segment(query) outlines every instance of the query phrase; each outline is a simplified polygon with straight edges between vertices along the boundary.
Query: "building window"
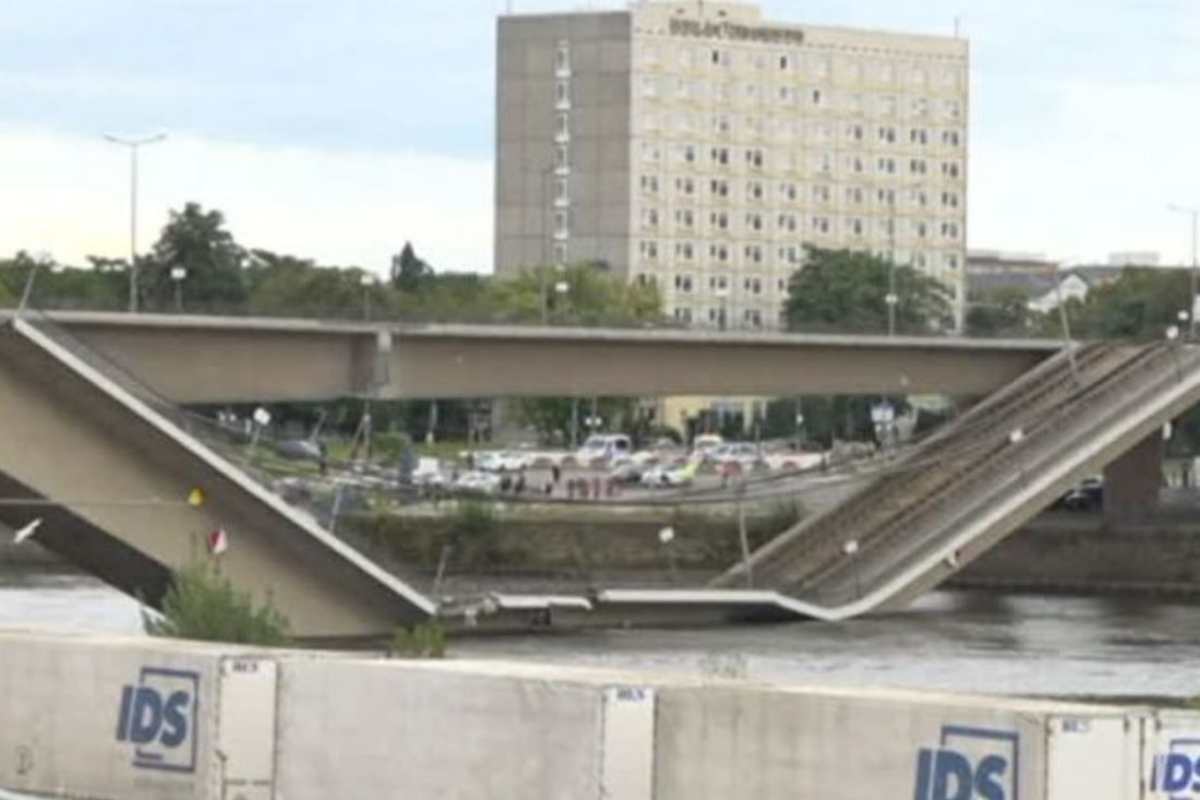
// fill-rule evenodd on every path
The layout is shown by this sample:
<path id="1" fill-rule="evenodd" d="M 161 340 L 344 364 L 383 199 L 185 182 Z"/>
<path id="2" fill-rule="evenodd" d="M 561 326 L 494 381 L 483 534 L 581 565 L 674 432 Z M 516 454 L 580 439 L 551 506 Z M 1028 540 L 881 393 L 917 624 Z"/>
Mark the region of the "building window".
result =
<path id="1" fill-rule="evenodd" d="M 958 162 L 944 162 L 942 166 L 942 175 L 955 179 L 959 177 L 960 169 Z"/>
<path id="2" fill-rule="evenodd" d="M 924 129 L 915 128 L 910 131 L 910 143 L 920 145 L 928 145 L 928 131 Z"/>
<path id="3" fill-rule="evenodd" d="M 565 80 L 557 80 L 555 93 L 556 103 L 559 108 L 567 108 L 570 104 L 570 97 L 569 82 Z"/>
<path id="4" fill-rule="evenodd" d="M 569 150 L 567 145 L 558 145 L 555 149 L 555 167 L 560 170 L 567 169 L 569 166 Z"/>
<path id="5" fill-rule="evenodd" d="M 781 198 L 787 202 L 796 202 L 798 195 L 798 190 L 795 183 L 786 182 L 779 185 Z"/>
<path id="6" fill-rule="evenodd" d="M 714 243 L 710 245 L 709 252 L 709 260 L 721 263 L 725 263 L 729 261 L 729 250 L 727 245 Z"/>
<path id="7" fill-rule="evenodd" d="M 818 89 L 813 89 L 811 94 L 812 104 L 815 107 L 821 107 L 823 98 L 822 90 Z"/>
<path id="8" fill-rule="evenodd" d="M 798 227 L 796 215 L 790 214 L 780 214 L 777 221 L 779 231 L 787 233 L 795 233 Z"/>
<path id="9" fill-rule="evenodd" d="M 862 205 L 864 198 L 864 194 L 861 187 L 847 187 L 846 192 L 846 199 L 848 203 Z"/>
<path id="10" fill-rule="evenodd" d="M 927 173 L 927 162 L 923 159 L 912 159 L 910 162 L 910 173 L 915 175 L 918 174 L 923 175 Z"/>
<path id="11" fill-rule="evenodd" d="M 862 219 L 858 218 L 854 218 L 850 220 L 850 230 L 852 234 L 857 237 L 861 237 L 864 233 L 864 224 Z"/>
<path id="12" fill-rule="evenodd" d="M 682 195 L 691 196 L 695 194 L 695 180 L 690 177 L 677 177 L 675 183 L 676 192 Z"/>
<path id="13" fill-rule="evenodd" d="M 763 150 L 756 148 L 745 150 L 746 161 L 747 165 L 755 169 L 760 169 L 764 167 L 765 155 Z"/>
<path id="14" fill-rule="evenodd" d="M 556 69 L 561 72 L 570 70 L 570 61 L 569 44 L 564 41 L 560 41 L 557 46 L 555 63 Z"/>
<path id="15" fill-rule="evenodd" d="M 754 309 L 748 309 L 744 311 L 744 320 L 747 325 L 751 327 L 758 328 L 762 327 L 762 320 L 761 311 Z"/>
<path id="16" fill-rule="evenodd" d="M 818 216 L 814 216 L 812 219 L 812 230 L 817 233 L 822 235 L 826 235 L 830 233 L 831 229 L 830 219 L 828 217 Z"/>
<path id="17" fill-rule="evenodd" d="M 711 291 L 722 292 L 727 291 L 729 286 L 728 277 L 724 275 L 710 276 L 709 287 Z"/>
<path id="18" fill-rule="evenodd" d="M 758 277 L 747 276 L 743 282 L 743 290 L 747 293 L 756 295 L 760 295 L 762 292 L 762 280 Z"/>
<path id="19" fill-rule="evenodd" d="M 894 127 L 886 126 L 879 127 L 878 137 L 880 142 L 883 143 L 894 144 L 896 141 L 896 130 Z"/>
<path id="20" fill-rule="evenodd" d="M 710 225 L 713 229 L 723 231 L 728 230 L 729 222 L 728 213 L 723 211 L 714 211 L 710 213 Z"/>
<path id="21" fill-rule="evenodd" d="M 641 175 L 640 182 L 641 191 L 646 194 L 658 194 L 659 190 L 659 180 L 658 176 L 650 175 Z"/>
<path id="22" fill-rule="evenodd" d="M 960 132 L 956 130 L 944 130 L 942 136 L 942 141 L 945 146 L 958 147 L 960 144 Z"/>
<path id="23" fill-rule="evenodd" d="M 662 154 L 661 145 L 655 142 L 644 142 L 642 145 L 642 160 L 647 163 L 660 163 Z"/>
<path id="24" fill-rule="evenodd" d="M 763 219 L 761 214 L 757 213 L 751 213 L 746 215 L 746 227 L 748 231 L 761 232 L 763 225 Z"/>
<path id="25" fill-rule="evenodd" d="M 959 197 L 957 193 L 951 192 L 943 192 L 941 196 L 941 202 L 943 207 L 950 208 L 958 208 L 959 204 Z"/>
<path id="26" fill-rule="evenodd" d="M 675 290 L 684 293 L 691 293 L 693 290 L 693 276 L 689 274 L 677 274 L 674 279 Z"/>
<path id="27" fill-rule="evenodd" d="M 677 260 L 686 261 L 693 261 L 695 254 L 694 245 L 690 242 L 677 242 L 675 246 L 675 256 Z M 690 291 L 690 277 L 688 280 L 688 291 Z"/>
<path id="28" fill-rule="evenodd" d="M 679 323 L 690 324 L 693 322 L 692 309 L 685 307 L 676 307 L 674 310 L 674 317 Z"/>
<path id="29" fill-rule="evenodd" d="M 647 240 L 640 241 L 639 250 L 642 259 L 650 261 L 655 261 L 658 257 L 658 242 Z"/>
<path id="30" fill-rule="evenodd" d="M 564 243 L 555 243 L 553 249 L 553 254 L 554 264 L 559 265 L 563 265 L 567 263 L 567 245 Z"/>
<path id="31" fill-rule="evenodd" d="M 825 204 L 830 202 L 832 193 L 830 187 L 826 185 L 818 185 L 813 188 L 814 202 Z"/>
<path id="32" fill-rule="evenodd" d="M 880 206 L 894 207 L 895 203 L 895 190 L 891 189 L 879 189 L 877 193 L 877 201 Z"/>
<path id="33" fill-rule="evenodd" d="M 556 128 L 557 134 L 562 137 L 569 136 L 570 130 L 570 118 L 568 114 L 564 113 L 557 114 Z"/>
<path id="34" fill-rule="evenodd" d="M 555 180 L 555 199 L 561 202 L 565 202 L 569 200 L 569 184 L 567 178 L 559 178 Z"/>
<path id="35" fill-rule="evenodd" d="M 565 237 L 569 235 L 569 217 L 566 212 L 560 211 L 555 213 L 554 217 L 555 231 L 555 235 L 559 237 Z"/>
<path id="36" fill-rule="evenodd" d="M 746 264 L 761 264 L 763 259 L 763 254 L 761 246 L 757 245 L 746 245 L 743 253 Z"/>
<path id="37" fill-rule="evenodd" d="M 715 197 L 719 197 L 723 198 L 728 197 L 729 189 L 729 184 L 727 180 L 723 179 L 712 179 L 710 182 L 710 188 L 711 194 Z"/>
<path id="38" fill-rule="evenodd" d="M 711 160 L 714 165 L 724 166 L 728 166 L 729 162 L 729 148 L 725 147 L 715 147 L 711 149 Z"/>
<path id="39" fill-rule="evenodd" d="M 747 184 L 747 199 L 752 202 L 762 202 L 764 195 L 764 189 L 761 181 L 749 181 Z"/>
<path id="40" fill-rule="evenodd" d="M 894 174 L 896 169 L 895 164 L 895 160 L 891 158 L 879 158 L 877 164 L 877 171 L 881 174 Z"/>
<path id="41" fill-rule="evenodd" d="M 779 60 L 778 61 L 780 70 L 785 71 L 790 70 L 791 64 L 789 56 L 785 54 L 779 56 Z"/>
<path id="42" fill-rule="evenodd" d="M 642 210 L 642 224 L 644 228 L 656 228 L 659 224 L 659 214 L 657 209 L 651 208 Z"/>
<path id="43" fill-rule="evenodd" d="M 675 221 L 677 226 L 682 228 L 691 229 L 694 227 L 694 212 L 690 209 L 677 209 L 675 212 Z"/>

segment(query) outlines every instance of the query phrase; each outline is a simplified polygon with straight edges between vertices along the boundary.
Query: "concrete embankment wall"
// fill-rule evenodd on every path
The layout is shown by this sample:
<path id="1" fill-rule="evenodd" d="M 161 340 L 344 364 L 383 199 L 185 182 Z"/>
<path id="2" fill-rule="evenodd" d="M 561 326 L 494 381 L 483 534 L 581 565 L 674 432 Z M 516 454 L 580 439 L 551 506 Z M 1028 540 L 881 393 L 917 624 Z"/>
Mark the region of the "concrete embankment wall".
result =
<path id="1" fill-rule="evenodd" d="M 729 800 L 733 798 L 879 798 L 1026 800 L 1136 800 L 1141 782 L 1172 788 L 1192 780 L 1196 754 L 1178 751 L 1175 743 L 1200 740 L 1200 715 L 1118 708 L 892 691 L 775 687 L 640 674 L 488 662 L 406 662 L 129 639 L 71 637 L 0 632 L 0 789 L 93 800 L 184 798 L 257 800 L 379 797 L 552 800 Z"/>
<path id="2" fill-rule="evenodd" d="M 1200 524 L 1183 520 L 1167 520 L 1106 526 L 1097 515 L 1046 515 L 994 547 L 954 578 L 953 585 L 961 587 L 1083 592 L 1113 591 L 1159 593 L 1200 594 Z"/>

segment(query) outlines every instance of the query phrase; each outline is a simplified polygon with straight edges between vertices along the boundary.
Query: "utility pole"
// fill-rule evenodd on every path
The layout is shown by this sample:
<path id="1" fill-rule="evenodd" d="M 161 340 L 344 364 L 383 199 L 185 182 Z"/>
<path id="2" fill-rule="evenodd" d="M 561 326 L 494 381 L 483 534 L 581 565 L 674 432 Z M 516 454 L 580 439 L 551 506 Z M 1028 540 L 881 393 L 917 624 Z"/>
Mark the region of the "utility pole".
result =
<path id="1" fill-rule="evenodd" d="M 127 147 L 130 151 L 130 252 L 129 275 L 129 313 L 136 313 L 138 309 L 137 227 L 138 150 L 142 146 L 160 142 L 166 139 L 166 133 L 160 133 L 155 135 L 138 139 L 124 138 L 109 134 L 105 134 L 104 138 L 112 143 Z"/>

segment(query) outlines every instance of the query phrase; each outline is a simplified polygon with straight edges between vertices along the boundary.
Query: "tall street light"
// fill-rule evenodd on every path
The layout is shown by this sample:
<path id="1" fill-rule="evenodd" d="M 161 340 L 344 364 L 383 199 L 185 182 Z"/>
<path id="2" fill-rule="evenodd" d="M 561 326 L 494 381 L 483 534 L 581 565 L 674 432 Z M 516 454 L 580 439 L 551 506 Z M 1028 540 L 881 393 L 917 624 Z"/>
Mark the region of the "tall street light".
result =
<path id="1" fill-rule="evenodd" d="M 125 138 L 106 133 L 104 138 L 112 143 L 127 147 L 130 151 L 131 178 L 130 199 L 130 248 L 129 311 L 135 314 L 138 310 L 138 271 L 136 259 L 137 255 L 137 192 L 138 170 L 138 150 L 142 146 L 160 142 L 167 138 L 165 132 L 141 138 Z"/>
<path id="2" fill-rule="evenodd" d="M 1196 339 L 1196 327 L 1197 273 L 1198 266 L 1197 255 L 1197 238 L 1198 218 L 1200 218 L 1200 209 L 1173 204 L 1169 204 L 1168 209 L 1172 212 L 1189 215 L 1191 219 L 1191 257 L 1190 280 L 1190 299 L 1187 311 L 1190 319 L 1189 338 Z"/>

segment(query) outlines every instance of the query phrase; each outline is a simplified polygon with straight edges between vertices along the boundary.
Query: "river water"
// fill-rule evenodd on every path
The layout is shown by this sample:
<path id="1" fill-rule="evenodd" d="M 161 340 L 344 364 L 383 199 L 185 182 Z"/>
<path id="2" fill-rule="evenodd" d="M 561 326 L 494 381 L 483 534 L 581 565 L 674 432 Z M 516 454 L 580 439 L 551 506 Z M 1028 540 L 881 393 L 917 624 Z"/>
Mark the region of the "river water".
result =
<path id="1" fill-rule="evenodd" d="M 876 686 L 1013 694 L 1128 698 L 1200 695 L 1200 605 L 1115 598 L 1054 597 L 963 592 L 934 592 L 903 613 L 837 624 L 812 623 L 695 630 L 630 630 L 461 639 L 451 642 L 452 657 L 493 658 L 695 674 L 716 674 L 792 684 Z M 72 630 L 141 635 L 138 603 L 88 576 L 0 568 L 0 627 Z"/>

